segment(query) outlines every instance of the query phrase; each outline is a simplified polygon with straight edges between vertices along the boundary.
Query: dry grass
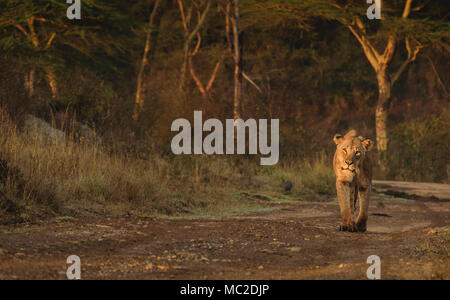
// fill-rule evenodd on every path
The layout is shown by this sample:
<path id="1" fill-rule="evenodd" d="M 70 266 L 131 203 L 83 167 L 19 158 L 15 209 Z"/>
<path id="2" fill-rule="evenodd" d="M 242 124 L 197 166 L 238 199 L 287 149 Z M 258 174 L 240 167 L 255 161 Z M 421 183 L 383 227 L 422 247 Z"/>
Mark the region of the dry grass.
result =
<path id="1" fill-rule="evenodd" d="M 0 214 L 8 215 L 13 222 L 51 215 L 65 215 L 74 216 L 88 214 L 127 215 L 147 215 L 162 214 L 166 215 L 223 213 L 239 210 L 239 206 L 246 210 L 261 207 L 254 199 L 237 196 L 240 191 L 270 191 L 283 194 L 283 182 L 290 179 L 294 184 L 293 192 L 303 195 L 307 192 L 321 194 L 333 194 L 334 180 L 331 167 L 323 156 L 309 162 L 284 166 L 262 167 L 256 157 L 240 156 L 163 156 L 152 153 L 149 158 L 143 159 L 124 153 L 111 154 L 105 147 L 97 144 L 80 144 L 69 140 L 65 143 L 53 144 L 46 143 L 35 136 L 29 136 L 21 131 L 11 122 L 6 113 L 0 111 L 0 158 L 4 163 L 0 183 L 3 206 L 0 206 Z M 9 218 L 2 217 L 3 222 Z"/>

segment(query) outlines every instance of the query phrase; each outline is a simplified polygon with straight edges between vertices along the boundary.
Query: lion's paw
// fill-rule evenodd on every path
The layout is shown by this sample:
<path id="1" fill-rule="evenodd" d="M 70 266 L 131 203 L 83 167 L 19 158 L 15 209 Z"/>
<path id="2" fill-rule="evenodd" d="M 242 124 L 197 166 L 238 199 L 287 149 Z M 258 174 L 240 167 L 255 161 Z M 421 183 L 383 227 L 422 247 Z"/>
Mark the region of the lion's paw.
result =
<path id="1" fill-rule="evenodd" d="M 357 222 L 356 227 L 358 232 L 366 232 L 367 228 L 366 223 L 366 221 L 360 221 L 362 222 Z"/>
<path id="2" fill-rule="evenodd" d="M 339 228 L 340 231 L 357 232 L 358 231 L 356 226 L 354 222 L 350 223 L 352 224 L 342 225 L 340 225 Z"/>

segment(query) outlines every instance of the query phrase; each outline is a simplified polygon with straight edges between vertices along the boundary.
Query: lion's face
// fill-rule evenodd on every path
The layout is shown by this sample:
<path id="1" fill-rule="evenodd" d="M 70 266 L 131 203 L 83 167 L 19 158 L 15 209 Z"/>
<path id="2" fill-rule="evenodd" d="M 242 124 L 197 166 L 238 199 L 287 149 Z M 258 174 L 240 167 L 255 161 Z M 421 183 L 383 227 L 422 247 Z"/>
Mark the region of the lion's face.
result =
<path id="1" fill-rule="evenodd" d="M 334 169 L 338 180 L 345 182 L 352 182 L 356 176 L 360 174 L 360 166 L 365 157 L 366 153 L 372 148 L 373 142 L 369 139 L 364 138 L 360 136 L 356 137 L 356 131 L 352 130 L 345 135 L 337 134 L 334 137 L 334 141 L 337 146 L 334 163 Z"/>

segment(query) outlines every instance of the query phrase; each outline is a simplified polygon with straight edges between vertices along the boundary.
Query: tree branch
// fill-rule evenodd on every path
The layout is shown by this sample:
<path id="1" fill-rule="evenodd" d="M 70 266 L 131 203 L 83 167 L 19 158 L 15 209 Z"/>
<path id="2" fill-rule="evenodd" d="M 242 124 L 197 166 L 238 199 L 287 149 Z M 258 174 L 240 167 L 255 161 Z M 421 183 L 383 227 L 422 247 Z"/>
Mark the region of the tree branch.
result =
<path id="1" fill-rule="evenodd" d="M 371 47 L 369 47 L 367 39 L 364 37 L 359 35 L 358 33 L 352 25 L 347 26 L 352 33 L 356 38 L 361 45 L 366 56 L 372 66 L 376 72 L 378 71 L 379 67 L 378 53 L 373 51 L 377 51 Z"/>
<path id="2" fill-rule="evenodd" d="M 207 5 L 205 9 L 200 17 L 198 22 L 196 26 L 193 31 L 189 34 L 187 41 L 190 42 L 197 34 L 204 22 L 208 13 L 210 8 L 213 1 L 212 0 L 208 0 L 210 1 L 207 1 Z"/>
<path id="3" fill-rule="evenodd" d="M 13 26 L 20 30 L 26 37 L 29 37 L 29 33 L 19 24 L 18 23 L 14 23 Z"/>
<path id="4" fill-rule="evenodd" d="M 407 19 L 411 11 L 411 8 L 412 0 L 406 0 L 405 6 L 403 11 L 402 18 Z"/>
<path id="5" fill-rule="evenodd" d="M 187 37 L 188 33 L 187 23 L 186 19 L 183 5 L 182 0 L 178 0 L 178 2 L 179 6 L 182 19 L 183 26 L 185 31 L 185 34 Z"/>
<path id="6" fill-rule="evenodd" d="M 197 42 L 196 47 L 195 47 L 193 52 L 188 55 L 192 56 L 195 56 L 198 52 L 199 48 L 201 44 L 201 37 L 200 33 L 197 33 Z"/>
<path id="7" fill-rule="evenodd" d="M 37 48 L 39 48 L 40 47 L 38 37 L 37 39 L 37 35 L 35 31 L 34 24 L 34 17 L 32 16 L 27 18 L 27 22 L 29 29 L 30 32 L 29 37 L 33 45 Z"/>
<path id="8" fill-rule="evenodd" d="M 429 55 L 423 54 L 426 57 L 430 64 L 432 70 L 435 75 L 438 82 L 438 83 L 442 89 L 444 93 L 446 98 L 450 97 L 449 96 L 448 92 L 445 85 L 442 81 L 432 60 Z"/>
<path id="9" fill-rule="evenodd" d="M 222 59 L 216 63 L 216 64 L 212 74 L 206 88 L 207 93 L 211 88 L 214 82 L 219 69 L 222 62 Z"/>
<path id="10" fill-rule="evenodd" d="M 399 78 L 408 65 L 412 62 L 415 61 L 420 50 L 424 47 L 423 45 L 419 45 L 415 47 L 414 51 L 412 51 L 408 38 L 407 40 L 406 38 L 405 42 L 408 53 L 408 57 L 402 64 L 399 68 L 391 77 L 391 84 L 394 85 L 394 84 Z"/>
<path id="11" fill-rule="evenodd" d="M 203 97 L 206 98 L 206 92 L 203 85 L 198 77 L 195 72 L 192 61 L 192 56 L 189 56 L 188 60 L 189 64 L 189 69 L 190 73 Z"/>
<path id="12" fill-rule="evenodd" d="M 263 93 L 261 89 L 245 72 L 242 72 L 243 78 L 245 79 L 252 85 L 257 89 L 260 94 L 264 94 Z"/>
<path id="13" fill-rule="evenodd" d="M 44 49 L 45 50 L 46 50 L 51 46 L 52 42 L 54 39 L 56 35 L 56 32 L 53 32 L 53 33 L 49 39 Z"/>

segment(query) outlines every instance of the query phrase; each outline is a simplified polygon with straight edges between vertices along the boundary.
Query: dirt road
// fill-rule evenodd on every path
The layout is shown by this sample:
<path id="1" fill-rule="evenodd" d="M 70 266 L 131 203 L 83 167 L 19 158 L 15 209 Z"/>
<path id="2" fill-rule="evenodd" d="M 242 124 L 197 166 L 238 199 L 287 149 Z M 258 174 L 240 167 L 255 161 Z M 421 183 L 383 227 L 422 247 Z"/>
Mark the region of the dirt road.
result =
<path id="1" fill-rule="evenodd" d="M 439 198 L 432 195 L 411 199 L 379 193 L 372 194 L 368 232 L 362 233 L 338 232 L 339 210 L 336 202 L 295 202 L 283 203 L 271 202 L 263 204 L 272 211 L 241 216 L 216 218 L 106 218 L 102 217 L 48 221 L 38 225 L 23 225 L 19 227 L 0 227 L 0 279 L 65 279 L 68 265 L 65 261 L 69 255 L 78 255 L 81 259 L 82 279 L 366 279 L 367 257 L 375 254 L 381 258 L 382 270 L 381 279 L 450 278 L 449 246 L 450 242 L 450 195 L 441 192 L 450 186 L 439 185 Z M 375 190 L 389 193 L 384 186 L 377 183 Z"/>

